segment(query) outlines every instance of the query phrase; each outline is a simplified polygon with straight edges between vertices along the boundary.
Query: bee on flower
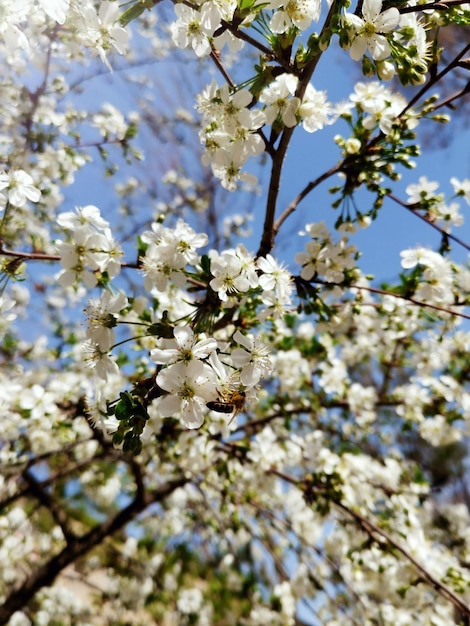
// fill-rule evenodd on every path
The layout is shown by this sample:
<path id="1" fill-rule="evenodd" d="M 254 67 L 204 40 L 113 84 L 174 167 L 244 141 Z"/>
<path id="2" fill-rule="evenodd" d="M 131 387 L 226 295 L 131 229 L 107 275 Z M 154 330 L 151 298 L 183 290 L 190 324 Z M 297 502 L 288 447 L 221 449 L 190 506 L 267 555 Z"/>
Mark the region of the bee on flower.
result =
<path id="1" fill-rule="evenodd" d="M 246 392 L 241 389 L 226 389 L 219 392 L 219 398 L 214 401 L 210 401 L 206 403 L 207 408 L 216 412 L 226 414 L 232 414 L 232 415 L 228 424 L 230 424 L 237 415 L 244 410 L 246 399 Z"/>

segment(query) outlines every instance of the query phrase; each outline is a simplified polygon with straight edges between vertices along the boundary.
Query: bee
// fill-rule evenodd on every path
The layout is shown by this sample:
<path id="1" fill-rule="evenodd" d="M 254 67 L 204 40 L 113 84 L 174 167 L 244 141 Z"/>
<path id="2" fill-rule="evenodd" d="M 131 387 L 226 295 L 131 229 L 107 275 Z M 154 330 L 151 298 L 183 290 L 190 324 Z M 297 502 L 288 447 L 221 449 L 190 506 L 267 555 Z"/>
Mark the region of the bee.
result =
<path id="1" fill-rule="evenodd" d="M 235 389 L 233 390 L 229 390 L 219 391 L 219 400 L 207 402 L 206 406 L 213 411 L 226 414 L 233 414 L 229 422 L 229 423 L 244 409 L 246 398 L 246 394 L 243 390 Z"/>

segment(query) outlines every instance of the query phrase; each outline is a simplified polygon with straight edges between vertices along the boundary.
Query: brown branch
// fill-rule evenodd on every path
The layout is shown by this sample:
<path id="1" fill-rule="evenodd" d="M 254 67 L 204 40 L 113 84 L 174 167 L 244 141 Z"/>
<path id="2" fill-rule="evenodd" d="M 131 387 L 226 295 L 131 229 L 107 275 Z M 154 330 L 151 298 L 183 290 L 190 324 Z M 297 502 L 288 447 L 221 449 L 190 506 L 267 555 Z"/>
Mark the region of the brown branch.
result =
<path id="1" fill-rule="evenodd" d="M 415 6 L 411 6 L 403 7 L 398 9 L 400 14 L 404 14 L 414 12 L 429 10 L 443 11 L 458 5 L 467 4 L 469 0 L 448 0 L 443 2 L 420 4 Z"/>
<path id="2" fill-rule="evenodd" d="M 286 128 L 283 133 L 278 147 L 274 154 L 268 193 L 263 232 L 259 248 L 256 257 L 265 256 L 272 250 L 274 244 L 274 231 L 273 229 L 277 202 L 280 186 L 280 179 L 284 160 L 290 140 L 293 134 L 294 128 Z"/>
<path id="3" fill-rule="evenodd" d="M 419 571 L 425 582 L 431 586 L 442 597 L 449 601 L 460 611 L 466 616 L 470 618 L 470 607 L 446 585 L 429 573 L 426 568 L 419 563 L 412 555 L 391 536 L 371 521 L 339 500 L 332 500 L 332 504 L 353 518 L 366 533 L 373 539 L 380 542 L 377 538 L 377 535 L 383 539 L 397 551 Z M 268 474 L 276 475 L 283 480 L 301 489 L 305 492 L 311 487 L 307 485 L 302 480 L 275 469 L 275 468 L 268 469 Z"/>
<path id="4" fill-rule="evenodd" d="M 468 244 L 464 241 L 452 234 L 447 232 L 441 227 L 434 222 L 429 220 L 426 216 L 422 214 L 417 210 L 416 205 L 412 205 L 405 202 L 401 200 L 397 197 L 391 193 L 388 193 L 387 196 L 398 204 L 406 209 L 429 225 L 440 233 L 444 237 L 450 239 L 464 248 L 470 251 L 470 244 Z"/>
<path id="5" fill-rule="evenodd" d="M 257 49 L 265 56 L 270 59 L 274 60 L 275 56 L 272 50 L 264 45 L 260 42 L 255 39 L 242 30 L 239 29 L 238 26 L 226 21 L 227 20 L 221 20 L 221 25 L 225 30 L 229 30 L 234 36 L 244 41 Z"/>
<path id="6" fill-rule="evenodd" d="M 440 312 L 470 320 L 470 316 L 460 312 L 450 309 L 418 300 L 412 297 L 397 293 L 381 289 L 363 285 L 351 284 L 347 288 L 362 290 L 382 295 L 386 295 L 405 300 L 411 303 L 424 308 L 429 308 Z M 315 279 L 310 282 L 327 286 L 344 286 L 340 283 L 332 283 Z M 364 303 L 366 306 L 368 303 Z"/>
<path id="7" fill-rule="evenodd" d="M 470 51 L 470 44 L 467 44 L 463 49 L 444 69 L 429 80 L 408 103 L 400 113 L 398 117 L 401 117 L 423 97 L 427 91 L 437 84 L 444 76 L 459 65 L 459 61 Z"/>
<path id="8" fill-rule="evenodd" d="M 259 248 L 256 257 L 265 256 L 272 250 L 274 244 L 275 234 L 274 225 L 278 194 L 279 194 L 281 172 L 288 147 L 296 126 L 289 128 L 284 128 L 278 147 L 274 152 L 265 215 L 263 230 Z M 305 67 L 301 74 L 295 96 L 302 100 L 313 73 L 324 51 L 320 51 Z M 337 9 L 335 0 L 331 5 L 327 16 L 323 25 L 320 37 L 328 29 L 333 16 Z"/>
<path id="9" fill-rule="evenodd" d="M 30 470 L 26 470 L 23 474 L 23 478 L 28 484 L 32 494 L 38 500 L 39 504 L 47 509 L 55 522 L 61 529 L 67 544 L 70 545 L 76 538 L 70 527 L 68 518 L 65 512 L 47 490 L 43 488 L 41 482 L 36 479 Z"/>
<path id="10" fill-rule="evenodd" d="M 37 456 L 27 463 L 26 469 L 22 473 L 16 477 L 17 491 L 0 500 L 0 509 L 10 506 L 14 502 L 28 495 L 32 491 L 30 483 L 25 479 L 26 486 L 22 487 L 21 482 L 24 473 L 29 472 L 31 467 L 42 462 L 42 460 L 50 457 L 54 455 L 62 454 L 67 452 L 66 448 L 71 449 L 70 445 L 59 452 L 56 450 Z M 61 469 L 54 473 L 49 475 L 48 478 L 38 482 L 38 486 L 43 490 L 54 484 L 59 478 L 63 479 L 69 476 L 76 475 L 79 470 L 89 467 L 91 462 L 95 462 L 103 459 L 108 460 L 109 455 L 109 451 L 102 451 L 91 459 L 81 461 L 66 469 Z M 75 445 L 82 444 L 83 441 L 73 443 Z"/>
<path id="11" fill-rule="evenodd" d="M 16 259 L 25 261 L 32 260 L 47 261 L 56 262 L 61 260 L 61 256 L 38 252 L 25 252 L 7 249 L 4 245 L 4 241 L 0 237 L 0 256 L 12 257 Z M 124 262 L 120 264 L 122 268 L 140 269 L 140 262 L 134 263 L 128 263 Z"/>
<path id="12" fill-rule="evenodd" d="M 434 576 L 412 556 L 410 552 L 401 545 L 390 535 L 375 524 L 356 511 L 341 502 L 333 502 L 337 507 L 355 519 L 366 533 L 377 542 L 377 535 L 383 539 L 411 563 L 421 574 L 425 582 L 431 586 L 442 597 L 449 601 L 466 617 L 470 617 L 470 607 L 446 585 Z"/>
<path id="13" fill-rule="evenodd" d="M 435 111 L 443 107 L 455 108 L 453 106 L 454 102 L 459 99 L 470 93 L 470 81 L 468 81 L 465 87 L 460 90 L 460 91 L 455 93 L 434 105 L 433 110 Z M 460 66 L 461 61 L 458 65 Z"/>
<path id="14" fill-rule="evenodd" d="M 60 261 L 60 256 L 56 255 L 52 255 L 44 253 L 34 252 L 27 253 L 8 249 L 4 247 L 4 242 L 2 238 L 0 238 L 0 255 L 9 257 L 13 257 L 19 260 L 35 260 L 56 261 Z"/>
<path id="15" fill-rule="evenodd" d="M 59 553 L 48 560 L 36 569 L 26 580 L 11 591 L 0 608 L 0 624 L 6 624 L 15 611 L 22 609 L 42 587 L 51 585 L 62 570 L 79 558 L 83 556 L 99 544 L 106 538 L 125 526 L 150 505 L 162 501 L 180 487 L 184 486 L 190 479 L 181 477 L 168 481 L 159 487 L 147 493 L 144 492 L 140 472 L 133 472 L 138 475 L 137 482 L 137 493 L 130 505 L 123 509 L 117 514 L 94 528 L 83 536 L 76 538 Z"/>
<path id="16" fill-rule="evenodd" d="M 306 186 L 289 205 L 275 222 L 273 228 L 274 237 L 276 236 L 284 222 L 297 208 L 301 201 L 314 189 L 320 184 L 341 170 L 343 163 L 341 163 L 336 165 L 326 172 L 314 180 L 308 183 Z"/>
<path id="17" fill-rule="evenodd" d="M 235 84 L 228 74 L 225 68 L 222 63 L 221 58 L 220 52 L 212 48 L 210 56 L 217 68 L 220 72 L 228 84 L 231 88 L 235 88 Z"/>

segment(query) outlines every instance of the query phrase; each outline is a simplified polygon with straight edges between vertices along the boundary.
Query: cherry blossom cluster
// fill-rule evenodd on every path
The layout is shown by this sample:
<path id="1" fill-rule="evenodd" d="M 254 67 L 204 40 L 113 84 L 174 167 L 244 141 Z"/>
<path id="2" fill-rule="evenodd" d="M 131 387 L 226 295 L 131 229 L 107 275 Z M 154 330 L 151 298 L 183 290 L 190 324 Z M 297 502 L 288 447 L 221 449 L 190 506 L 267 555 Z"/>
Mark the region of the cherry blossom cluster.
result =
<path id="1" fill-rule="evenodd" d="M 253 95 L 246 89 L 236 90 L 232 94 L 227 84 L 219 87 L 214 80 L 198 97 L 197 109 L 202 115 L 202 127 L 200 138 L 205 147 L 203 163 L 211 166 L 214 174 L 229 191 L 235 191 L 237 181 L 252 183 L 256 182 L 256 177 L 241 170 L 250 157 L 256 157 L 265 150 L 265 142 L 260 131 L 265 125 L 279 122 L 289 128 L 296 126 L 300 119 L 304 130 L 313 133 L 334 122 L 337 117 L 333 107 L 327 100 L 326 92 L 316 90 L 310 83 L 302 100 L 295 95 L 298 84 L 298 76 L 285 73 L 279 76 L 263 90 L 259 97 L 259 101 L 263 106 L 262 110 L 249 108 L 253 101 Z"/>
<path id="2" fill-rule="evenodd" d="M 167 417 L 180 415 L 183 423 L 187 428 L 200 428 L 208 412 L 207 403 L 219 400 L 228 405 L 229 412 L 235 411 L 235 407 L 231 407 L 229 399 L 236 390 L 250 397 L 261 378 L 267 376 L 272 368 L 269 356 L 269 350 L 259 341 L 236 331 L 232 340 L 240 345 L 229 353 L 223 352 L 223 356 L 219 356 L 218 343 L 214 338 L 207 338 L 197 341 L 191 327 L 175 327 L 173 340 L 162 340 L 162 347 L 154 348 L 150 354 L 152 361 L 160 365 L 167 365 L 157 374 L 156 383 L 167 393 L 158 404 L 157 409 L 161 416 Z"/>
<path id="3" fill-rule="evenodd" d="M 259 341 L 236 331 L 230 341 L 204 337 L 198 341 L 191 326 L 177 326 L 173 329 L 174 339 L 160 339 L 150 353 L 151 360 L 164 369 L 159 372 L 155 382 L 165 394 L 158 406 L 158 413 L 164 417 L 179 415 L 187 428 L 200 428 L 207 414 L 206 402 L 214 402 L 219 398 L 229 406 L 232 393 L 237 390 L 249 401 L 254 398 L 261 377 L 266 377 L 271 370 L 269 352 Z M 220 254 L 213 250 L 209 252 L 211 278 L 208 287 L 226 307 L 241 297 L 248 296 L 258 302 L 260 320 L 281 319 L 292 303 L 292 285 L 290 273 L 270 255 L 254 260 L 242 245 L 233 250 L 227 250 Z M 161 298 L 162 292 L 182 289 L 199 268 L 200 258 L 196 250 L 207 243 L 207 236 L 197 234 L 181 218 L 173 229 L 158 222 L 152 223 L 152 230 L 144 232 L 141 238 L 147 249 L 141 259 L 145 288 Z M 114 330 L 118 324 L 139 323 L 139 316 L 129 317 L 127 297 L 120 293 L 113 295 L 107 290 L 98 301 L 90 301 L 86 308 L 88 327 L 86 332 L 85 357 L 89 366 L 95 368 L 97 375 L 104 380 L 117 373 L 116 361 L 109 353 L 116 339 Z M 88 229 L 86 238 L 80 229 L 76 229 L 77 245 L 61 243 L 62 263 L 70 265 L 67 276 L 72 281 L 89 280 L 91 276 L 79 275 L 76 268 L 77 246 L 82 252 L 84 262 L 92 269 L 95 249 L 84 250 L 84 245 L 90 236 L 90 246 L 97 245 Z M 107 228 L 95 207 L 87 207 L 76 214 L 68 214 L 60 218 L 61 225 L 86 221 L 96 228 Z M 192 307 L 204 306 L 204 303 L 191 302 Z M 227 352 L 229 345 L 238 345 Z M 177 298 L 188 298 L 183 294 Z M 67 262 L 71 255 L 73 262 Z"/>
<path id="4" fill-rule="evenodd" d="M 356 7 L 310 0 L 176 2 L 163 49 L 192 48 L 204 77 L 188 81 L 195 92 L 212 79 L 207 65 L 214 62 L 225 82 L 212 81 L 195 99 L 203 128 L 193 134 L 203 145 L 204 182 L 197 181 L 198 158 L 191 152 L 189 174 L 182 156 L 195 125 L 189 108 L 174 114 L 191 128 L 163 151 L 169 194 L 153 177 L 153 144 L 170 116 L 141 105 L 153 127 L 146 170 L 118 171 L 104 146 L 115 143 L 127 156 L 140 154 L 132 142 L 145 115 L 130 114 L 120 96 L 82 112 L 69 90 L 82 86 L 84 66 L 92 55 L 105 73 L 114 64 L 113 52 L 127 56 L 130 83 L 163 94 L 173 78 L 166 69 L 160 84 L 147 63 L 140 73 L 138 59 L 160 57 L 156 18 L 161 3 L 60 0 L 3 0 L 0 28 L 3 108 L 0 123 L 0 363 L 0 465 L 0 620 L 11 626 L 73 621 L 78 624 L 294 624 L 307 612 L 312 623 L 448 625 L 468 617 L 470 547 L 468 494 L 444 465 L 450 461 L 463 471 L 470 426 L 468 381 L 470 269 L 453 258 L 454 230 L 466 223 L 458 199 L 470 205 L 470 180 L 455 172 L 450 201 L 425 175 L 394 196 L 383 180 L 399 181 L 398 166 L 412 167 L 419 152 L 414 132 L 419 121 L 434 116 L 429 29 L 470 24 L 468 5 L 439 3 L 439 10 L 365 0 Z M 441 249 L 412 244 L 391 260 L 401 278 L 381 288 L 359 268 L 354 224 L 371 227 L 383 201 L 395 202 L 440 233 Z M 313 134 L 336 122 L 349 126 L 349 134 L 335 136 L 341 157 L 296 191 L 284 186 L 288 143 L 299 126 Z M 337 235 L 323 221 L 309 222 L 299 234 L 307 239 L 303 250 L 292 240 L 296 276 L 292 276 L 279 230 L 294 210 L 304 220 L 302 200 L 336 173 L 341 177 Z M 345 104 L 331 105 L 325 90 L 317 90 L 316 65 L 338 38 L 344 60 L 361 62 L 364 75 Z M 108 214 L 94 206 L 96 192 L 73 211 L 63 190 L 84 165 L 117 174 L 117 201 L 107 197 Z M 247 169 L 264 154 L 271 176 L 263 194 L 265 227 L 257 254 L 244 227 L 261 224 L 261 200 L 224 193 L 255 180 Z M 403 84 L 420 84 L 416 107 L 382 84 L 396 73 Z M 434 47 L 433 67 L 468 67 L 466 57 L 447 64 Z M 362 186 L 375 193 L 378 201 L 359 200 L 354 194 Z M 434 493 L 443 476 L 448 492 Z M 86 123 L 99 139 L 89 141 Z"/>
<path id="5" fill-rule="evenodd" d="M 235 37 L 228 29 L 224 29 L 219 33 L 215 33 L 220 29 L 222 19 L 230 23 L 237 7 L 237 0 L 230 0 L 226 2 L 216 2 L 210 1 L 200 3 L 200 9 L 179 3 L 174 5 L 174 9 L 177 19 L 171 26 L 171 34 L 174 44 L 180 48 L 186 48 L 190 46 L 198 57 L 208 56 L 213 48 L 221 50 L 225 44 L 234 52 L 240 51 L 243 46 L 243 41 Z"/>
<path id="6" fill-rule="evenodd" d="M 460 211 L 460 204 L 457 202 L 444 202 L 444 194 L 435 194 L 439 186 L 437 182 L 428 180 L 425 176 L 420 176 L 418 183 L 411 184 L 405 189 L 408 196 L 408 202 L 415 207 L 424 211 L 430 221 L 438 223 L 445 232 L 449 233 L 452 226 L 458 227 L 464 225 L 464 216 Z M 454 177 L 450 181 L 456 197 L 463 197 L 468 204 L 470 204 L 470 183 L 468 178 L 460 181 Z"/>
<path id="7" fill-rule="evenodd" d="M 401 251 L 401 264 L 404 269 L 422 268 L 422 275 L 421 280 L 416 290 L 416 297 L 423 301 L 443 306 L 461 302 L 460 294 L 465 293 L 470 275 L 470 269 L 454 265 L 451 261 L 435 251 L 421 247 Z"/>
<path id="8" fill-rule="evenodd" d="M 187 223 L 180 219 L 174 229 L 169 228 L 158 222 L 152 222 L 152 231 L 145 231 L 142 235 L 142 240 L 146 246 L 145 254 L 141 257 L 141 265 L 145 278 L 144 285 L 150 292 L 154 287 L 158 291 L 162 292 L 166 290 L 170 281 L 177 287 L 183 287 L 187 281 L 185 272 L 187 264 L 195 266 L 201 261 L 196 250 L 208 244 L 208 238 L 206 234 L 197 234 Z"/>
<path id="9" fill-rule="evenodd" d="M 284 34 L 290 27 L 295 26 L 299 31 L 303 31 L 310 27 L 312 21 L 316 22 L 319 20 L 321 12 L 321 0 L 273 0 L 264 8 L 275 10 L 271 18 L 269 24 L 272 32 L 278 34 Z"/>
<path id="10" fill-rule="evenodd" d="M 354 88 L 354 93 L 350 95 L 350 100 L 360 112 L 365 113 L 362 122 L 363 127 L 368 130 L 375 130 L 377 127 L 386 135 L 390 134 L 393 124 L 406 106 L 406 100 L 402 95 L 387 88 L 382 83 L 375 81 L 366 83 L 362 82 L 357 82 Z M 411 129 L 415 128 L 419 121 L 413 117 L 407 117 L 407 127 Z"/>
<path id="11" fill-rule="evenodd" d="M 98 284 L 99 275 L 106 273 L 109 278 L 113 278 L 121 272 L 121 260 L 123 253 L 119 244 L 115 242 L 111 232 L 109 222 L 102 217 L 97 207 L 91 205 L 84 207 L 77 207 L 76 212 L 67 212 L 59 215 L 57 222 L 68 234 L 69 242 L 58 239 L 56 243 L 63 269 L 56 278 L 63 287 L 70 287 L 82 282 L 89 288 L 93 287 Z"/>
<path id="12" fill-rule="evenodd" d="M 48 17 L 68 29 L 77 33 L 80 45 L 90 49 L 111 69 L 107 54 L 111 48 L 122 54 L 126 52 L 129 41 L 129 36 L 126 30 L 116 23 L 120 13 L 119 5 L 111 1 L 104 1 L 100 3 L 98 11 L 92 2 L 70 2 L 70 0 L 39 0 L 39 11 L 34 0 L 27 0 L 22 3 L 20 10 L 14 3 L 7 0 L 3 7 L 4 17 L 1 33 L 9 52 L 8 60 L 13 64 L 18 51 L 30 52 L 34 39 L 35 28 L 45 31 L 48 25 L 45 18 Z M 35 19 L 31 20 L 30 16 L 34 15 Z"/>
<path id="13" fill-rule="evenodd" d="M 302 266 L 300 277 L 308 282 L 313 278 L 320 277 L 328 282 L 335 283 L 342 283 L 355 267 L 358 256 L 356 246 L 348 243 L 348 237 L 344 234 L 336 244 L 332 239 L 328 229 L 324 222 L 307 224 L 303 234 L 308 234 L 312 238 L 305 244 L 305 251 L 296 254 L 295 261 Z"/>
<path id="14" fill-rule="evenodd" d="M 262 153 L 265 147 L 263 139 L 257 132 L 265 122 L 265 117 L 261 111 L 248 108 L 253 99 L 252 95 L 247 89 L 242 89 L 231 94 L 227 84 L 220 87 L 213 81 L 209 87 L 199 96 L 197 107 L 202 116 L 201 140 L 205 145 L 206 150 L 203 160 L 204 165 L 211 165 L 214 175 L 221 180 L 222 185 L 227 189 L 233 191 L 236 186 L 236 180 L 242 180 L 248 182 L 254 182 L 254 177 L 245 172 L 240 172 L 243 166 L 250 157 L 254 157 Z"/>
<path id="15" fill-rule="evenodd" d="M 319 92 L 311 84 L 307 85 L 305 94 L 302 100 L 295 95 L 298 85 L 298 77 L 292 74 L 283 73 L 264 89 L 259 98 L 265 106 L 264 110 L 267 122 L 271 124 L 279 120 L 288 128 L 295 126 L 301 119 L 303 128 L 308 132 L 312 133 L 335 121 L 336 117 L 333 107 L 327 100 L 326 92 Z"/>
<path id="16" fill-rule="evenodd" d="M 365 73 L 377 73 L 382 80 L 389 80 L 397 73 L 404 84 L 411 83 L 415 84 L 424 82 L 427 69 L 427 62 L 430 57 L 430 44 L 427 40 L 425 23 L 414 13 L 401 14 L 395 6 L 382 11 L 383 0 L 365 0 L 362 6 L 361 15 L 348 12 L 344 12 L 343 21 L 346 32 L 340 35 L 341 44 L 348 49 L 352 59 L 357 61 L 362 60 Z M 372 61 L 366 56 L 367 52 L 370 56 Z"/>
<path id="17" fill-rule="evenodd" d="M 7 203 L 18 208 L 24 207 L 28 201 L 37 202 L 41 199 L 41 191 L 34 185 L 34 181 L 30 174 L 22 170 L 11 170 L 9 171 L 0 173 L 0 210 L 4 209 Z"/>
<path id="18" fill-rule="evenodd" d="M 260 319 L 264 321 L 267 317 L 278 318 L 288 311 L 292 301 L 292 278 L 287 269 L 277 262 L 271 254 L 256 260 L 248 253 L 243 245 L 239 245 L 236 249 L 229 249 L 220 254 L 213 250 L 208 253 L 211 260 L 211 273 L 214 278 L 209 283 L 212 290 L 216 292 L 222 302 L 227 302 L 231 297 L 250 292 L 260 287 L 262 289 L 261 298 L 262 307 L 258 314 Z"/>

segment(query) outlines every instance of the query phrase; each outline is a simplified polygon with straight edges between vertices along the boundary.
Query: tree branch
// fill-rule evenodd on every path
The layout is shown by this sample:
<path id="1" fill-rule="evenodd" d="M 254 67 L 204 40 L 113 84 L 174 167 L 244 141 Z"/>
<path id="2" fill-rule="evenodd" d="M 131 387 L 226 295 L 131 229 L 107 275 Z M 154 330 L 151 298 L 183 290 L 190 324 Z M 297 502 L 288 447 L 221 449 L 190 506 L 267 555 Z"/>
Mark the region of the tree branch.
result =
<path id="1" fill-rule="evenodd" d="M 467 315 L 461 312 L 418 300 L 412 297 L 397 293 L 381 289 L 363 285 L 351 284 L 347 288 L 362 290 L 382 295 L 386 295 L 405 300 L 411 303 L 424 308 L 429 308 L 440 312 L 470 320 L 470 315 Z M 331 283 L 324 281 L 313 279 L 310 282 L 327 286 L 341 287 L 341 283 Z M 366 305 L 369 303 L 363 303 Z"/>
<path id="2" fill-rule="evenodd" d="M 441 101 L 436 104 L 433 109 L 435 111 L 441 108 L 446 106 L 452 109 L 454 109 L 453 103 L 457 100 L 461 98 L 470 93 L 470 81 L 468 81 L 465 87 L 458 92 L 455 93 Z M 460 63 L 463 63 L 463 60 L 458 63 L 460 68 Z"/>
<path id="3" fill-rule="evenodd" d="M 249 35 L 244 31 L 239 29 L 238 26 L 234 25 L 226 20 L 221 20 L 221 25 L 225 30 L 229 30 L 235 37 L 244 41 L 260 51 L 265 56 L 270 59 L 274 59 L 275 56 L 272 50 L 261 43 Z"/>
<path id="4" fill-rule="evenodd" d="M 228 84 L 231 88 L 235 88 L 235 84 L 229 75 L 222 63 L 221 59 L 221 55 L 219 51 L 212 49 L 210 55 L 210 56 L 217 68 L 220 72 Z"/>
<path id="5" fill-rule="evenodd" d="M 0 256 L 12 257 L 16 260 L 21 261 L 35 260 L 56 262 L 61 260 L 61 256 L 38 252 L 24 252 L 8 249 L 4 247 L 4 242 L 2 238 L 0 238 Z M 134 263 L 128 263 L 124 262 L 120 264 L 122 268 L 140 269 L 140 262 Z"/>
<path id="6" fill-rule="evenodd" d="M 468 244 L 464 241 L 452 234 L 445 231 L 438 225 L 434 222 L 429 220 L 426 216 L 420 213 L 415 206 L 416 205 L 411 205 L 401 200 L 397 197 L 391 193 L 388 193 L 387 196 L 419 218 L 439 232 L 443 237 L 450 239 L 464 248 L 470 251 L 470 244 Z"/>
<path id="7" fill-rule="evenodd" d="M 429 10 L 433 10 L 440 11 L 447 10 L 450 8 L 464 4 L 467 4 L 468 0 L 449 0 L 442 2 L 432 2 L 411 6 L 402 7 L 398 9 L 400 14 L 404 14 L 414 12 Z"/>
<path id="8" fill-rule="evenodd" d="M 29 469 L 23 473 L 23 477 L 29 486 L 31 492 L 39 502 L 39 504 L 47 509 L 55 522 L 61 529 L 67 544 L 68 545 L 72 544 L 76 537 L 70 528 L 69 521 L 65 512 L 51 495 L 35 477 Z"/>
<path id="9" fill-rule="evenodd" d="M 371 538 L 380 543 L 376 536 L 377 535 L 383 539 L 396 550 L 418 570 L 424 579 L 439 595 L 452 603 L 465 616 L 470 617 L 470 607 L 446 585 L 429 573 L 414 557 L 391 536 L 371 521 L 339 500 L 330 501 L 338 508 L 354 519 L 359 525 Z M 306 493 L 308 487 L 302 480 L 279 471 L 274 468 L 270 468 L 267 473 L 273 474 L 285 481 L 296 486 L 301 489 Z"/>
<path id="10" fill-rule="evenodd" d="M 296 126 L 289 128 L 284 128 L 278 148 L 274 151 L 272 167 L 268 193 L 263 231 L 259 248 L 256 257 L 264 256 L 270 252 L 274 245 L 275 234 L 274 223 L 282 169 L 288 147 Z M 305 67 L 301 74 L 295 96 L 302 100 L 313 73 L 324 51 L 320 51 Z M 335 0 L 331 5 L 320 35 L 321 36 L 329 26 L 334 14 L 337 9 Z"/>
<path id="11" fill-rule="evenodd" d="M 408 103 L 400 113 L 398 117 L 402 116 L 410 109 L 424 96 L 426 92 L 440 81 L 445 75 L 458 66 L 459 62 L 470 50 L 470 44 L 467 44 L 463 49 L 444 69 L 429 80 Z"/>
<path id="12" fill-rule="evenodd" d="M 276 236 L 285 220 L 297 209 L 297 207 L 304 198 L 320 184 L 341 170 L 343 163 L 341 162 L 314 180 L 309 183 L 305 187 L 289 205 L 275 222 L 273 226 L 273 235 Z"/>
<path id="13" fill-rule="evenodd" d="M 470 617 L 470 607 L 446 585 L 435 577 L 411 555 L 409 551 L 402 546 L 390 535 L 375 524 L 356 511 L 341 502 L 333 502 L 337 507 L 355 519 L 366 533 L 377 542 L 377 538 L 373 535 L 377 535 L 383 539 L 410 562 L 420 573 L 425 581 L 442 597 L 449 601 L 466 617 Z"/>
<path id="14" fill-rule="evenodd" d="M 0 624 L 6 624 L 15 611 L 22 609 L 42 587 L 51 585 L 62 570 L 98 545 L 106 538 L 125 526 L 150 505 L 162 501 L 180 487 L 184 486 L 191 479 L 184 477 L 180 477 L 174 480 L 165 483 L 156 489 L 144 494 L 142 483 L 139 488 L 140 478 L 137 482 L 137 495 L 130 505 L 123 509 L 115 516 L 99 525 L 83 536 L 75 539 L 58 554 L 41 565 L 20 585 L 15 588 L 7 597 L 4 603 L 0 608 Z"/>

